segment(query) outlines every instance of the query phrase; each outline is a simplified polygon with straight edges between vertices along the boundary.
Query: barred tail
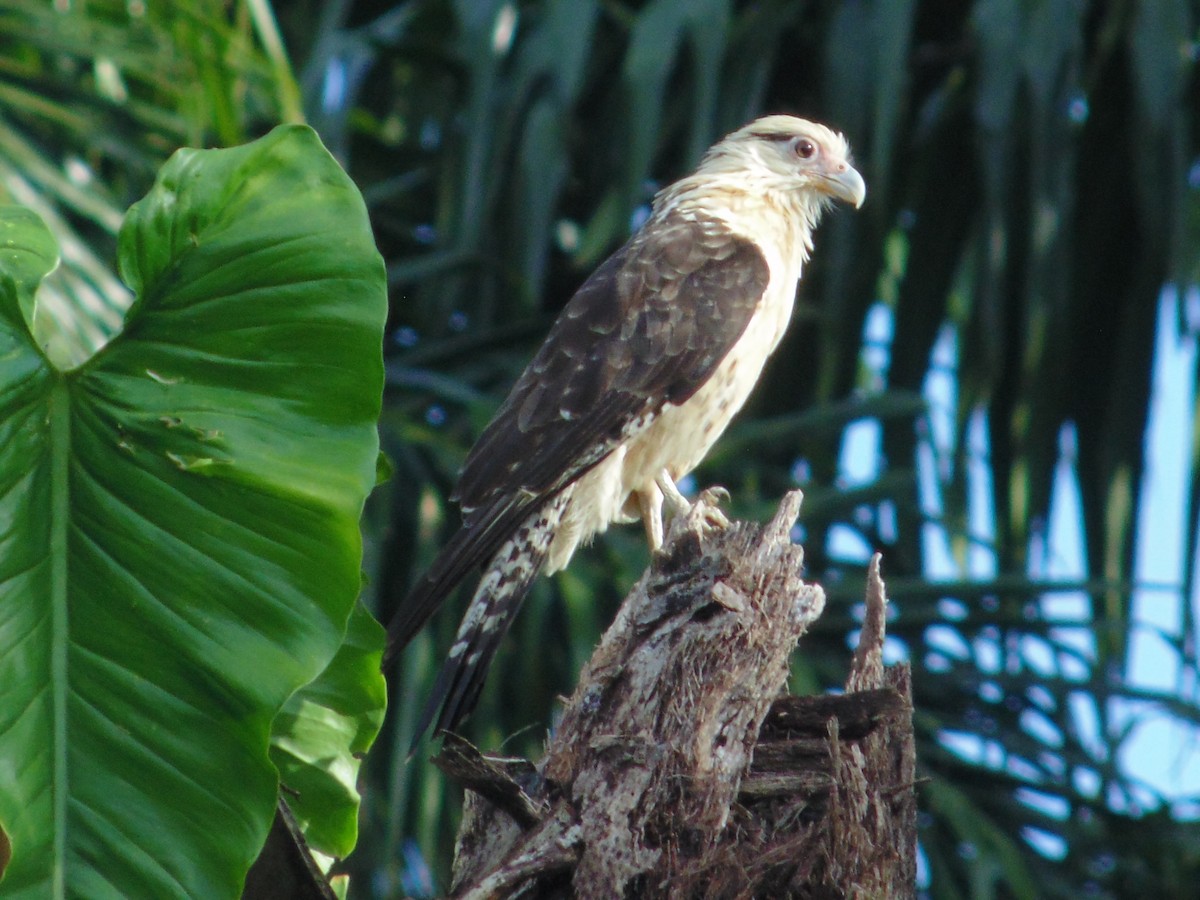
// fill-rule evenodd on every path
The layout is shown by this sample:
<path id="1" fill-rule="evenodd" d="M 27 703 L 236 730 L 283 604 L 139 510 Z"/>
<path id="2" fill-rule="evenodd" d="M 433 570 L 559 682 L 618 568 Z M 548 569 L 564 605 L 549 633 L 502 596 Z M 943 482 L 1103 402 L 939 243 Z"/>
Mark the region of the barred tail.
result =
<path id="1" fill-rule="evenodd" d="M 414 747 L 436 716 L 435 733 L 454 730 L 473 710 L 495 652 L 518 612 L 524 598 L 541 568 L 569 500 L 570 490 L 560 494 L 530 516 L 500 548 L 488 565 L 467 609 L 457 635 L 417 726 L 414 738 Z"/>

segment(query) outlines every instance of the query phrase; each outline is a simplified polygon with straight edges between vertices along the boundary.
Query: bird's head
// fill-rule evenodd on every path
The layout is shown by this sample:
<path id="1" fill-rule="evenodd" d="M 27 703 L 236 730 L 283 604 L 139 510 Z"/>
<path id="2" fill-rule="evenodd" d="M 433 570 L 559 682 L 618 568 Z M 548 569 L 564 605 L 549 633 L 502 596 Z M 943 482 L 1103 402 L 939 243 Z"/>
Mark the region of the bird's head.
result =
<path id="1" fill-rule="evenodd" d="M 863 178 L 853 166 L 848 143 L 844 136 L 818 123 L 787 115 L 773 115 L 758 119 L 735 131 L 713 146 L 704 157 L 695 175 L 723 180 L 740 179 L 747 189 L 786 195 L 801 194 L 818 208 L 838 199 L 860 208 L 865 199 L 866 189 Z"/>

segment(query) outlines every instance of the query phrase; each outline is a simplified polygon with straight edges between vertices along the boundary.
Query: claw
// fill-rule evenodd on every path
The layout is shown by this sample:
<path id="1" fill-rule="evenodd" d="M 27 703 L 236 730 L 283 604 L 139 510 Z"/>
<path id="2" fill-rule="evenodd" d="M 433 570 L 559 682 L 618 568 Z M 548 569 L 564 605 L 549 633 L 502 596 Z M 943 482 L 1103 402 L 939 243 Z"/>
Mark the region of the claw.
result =
<path id="1" fill-rule="evenodd" d="M 652 497 L 648 492 L 641 495 L 643 520 L 646 524 L 652 552 L 660 548 L 662 541 L 662 523 L 660 505 L 665 502 L 673 516 L 683 515 L 694 521 L 701 531 L 724 530 L 731 526 L 731 522 L 720 509 L 720 505 L 730 500 L 730 494 L 725 488 L 718 486 L 709 487 L 700 493 L 695 502 L 688 501 L 678 489 L 669 472 L 664 469 L 655 481 L 656 492 L 660 497 Z M 653 525 L 659 529 L 656 535 Z"/>
<path id="2" fill-rule="evenodd" d="M 731 498 L 728 490 L 719 486 L 713 486 L 702 491 L 692 508 L 702 517 L 701 526 L 713 530 L 723 530 L 730 527 L 732 521 L 719 509 L 720 504 L 728 502 Z"/>

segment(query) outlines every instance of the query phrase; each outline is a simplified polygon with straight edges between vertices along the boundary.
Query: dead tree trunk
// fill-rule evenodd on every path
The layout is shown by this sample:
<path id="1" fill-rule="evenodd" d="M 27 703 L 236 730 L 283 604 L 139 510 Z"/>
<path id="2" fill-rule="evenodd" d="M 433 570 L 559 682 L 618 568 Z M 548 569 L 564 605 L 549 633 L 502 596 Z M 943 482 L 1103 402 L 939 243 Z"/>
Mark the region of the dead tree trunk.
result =
<path id="1" fill-rule="evenodd" d="M 437 763 L 470 788 L 456 855 L 453 895 L 464 898 L 551 897 L 605 898 L 702 897 L 902 898 L 914 895 L 916 827 L 909 671 L 904 665 L 885 671 L 881 661 L 885 598 L 876 558 L 871 564 L 866 621 L 844 696 L 781 697 L 795 643 L 824 609 L 824 592 L 801 581 L 802 550 L 789 539 L 801 500 L 794 492 L 767 526 L 741 523 L 719 528 L 703 503 L 673 526 L 662 554 L 630 594 L 584 672 L 541 762 L 484 757 L 464 742 L 449 738 Z"/>

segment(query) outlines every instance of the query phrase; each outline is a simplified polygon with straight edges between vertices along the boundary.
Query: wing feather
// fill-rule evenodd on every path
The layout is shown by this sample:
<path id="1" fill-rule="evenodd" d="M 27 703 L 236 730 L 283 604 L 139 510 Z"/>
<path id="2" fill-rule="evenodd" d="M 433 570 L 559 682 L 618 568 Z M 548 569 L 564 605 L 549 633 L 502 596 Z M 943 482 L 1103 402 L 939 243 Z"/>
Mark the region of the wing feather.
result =
<path id="1" fill-rule="evenodd" d="M 565 307 L 545 341 L 468 456 L 455 496 L 461 503 L 464 523 L 396 613 L 389 627 L 389 659 L 410 640 L 460 580 L 488 561 L 529 515 L 650 424 L 666 403 L 681 404 L 699 389 L 746 330 L 771 277 L 766 259 L 753 241 L 729 232 L 721 222 L 669 215 L 640 232 L 596 270 Z"/>
<path id="2" fill-rule="evenodd" d="M 701 222 L 669 217 L 655 227 L 636 236 L 588 279 L 563 311 L 546 340 L 468 457 L 456 494 L 471 525 L 496 498 L 521 489 L 542 500 L 578 478 L 630 436 L 627 427 L 636 420 L 645 429 L 665 402 L 680 404 L 697 391 L 744 332 L 766 288 L 770 269 L 754 242 L 730 233 L 717 221 Z"/>

